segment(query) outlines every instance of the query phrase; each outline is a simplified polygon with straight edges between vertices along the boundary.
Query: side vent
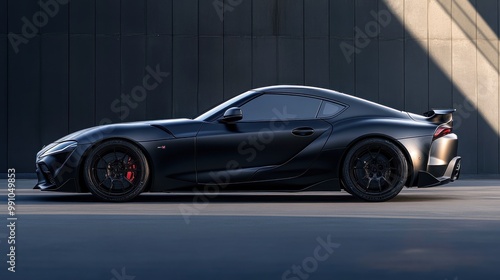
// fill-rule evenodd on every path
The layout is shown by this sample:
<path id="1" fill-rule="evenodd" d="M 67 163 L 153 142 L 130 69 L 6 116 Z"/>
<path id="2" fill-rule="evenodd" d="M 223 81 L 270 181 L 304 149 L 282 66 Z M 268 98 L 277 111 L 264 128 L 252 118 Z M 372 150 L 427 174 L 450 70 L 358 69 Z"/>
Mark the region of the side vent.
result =
<path id="1" fill-rule="evenodd" d="M 160 125 L 154 124 L 150 124 L 151 126 L 159 129 L 167 133 L 173 137 L 175 138 L 175 135 L 169 130 L 165 127 Z"/>

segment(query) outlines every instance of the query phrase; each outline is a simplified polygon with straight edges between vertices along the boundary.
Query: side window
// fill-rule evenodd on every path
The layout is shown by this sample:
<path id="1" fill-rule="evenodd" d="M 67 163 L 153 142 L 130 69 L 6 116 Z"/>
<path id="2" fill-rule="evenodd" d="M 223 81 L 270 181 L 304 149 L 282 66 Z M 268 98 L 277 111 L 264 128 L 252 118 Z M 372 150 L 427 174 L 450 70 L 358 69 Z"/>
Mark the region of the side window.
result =
<path id="1" fill-rule="evenodd" d="M 243 114 L 243 121 L 258 121 L 281 120 L 313 119 L 317 116 L 322 101 L 318 99 L 300 96 L 281 94 L 264 94 L 241 106 Z"/>
<path id="2" fill-rule="evenodd" d="M 345 108 L 345 106 L 338 104 L 326 101 L 323 101 L 321 105 L 320 109 L 317 116 L 319 118 L 324 118 L 331 117 L 337 114 Z"/>

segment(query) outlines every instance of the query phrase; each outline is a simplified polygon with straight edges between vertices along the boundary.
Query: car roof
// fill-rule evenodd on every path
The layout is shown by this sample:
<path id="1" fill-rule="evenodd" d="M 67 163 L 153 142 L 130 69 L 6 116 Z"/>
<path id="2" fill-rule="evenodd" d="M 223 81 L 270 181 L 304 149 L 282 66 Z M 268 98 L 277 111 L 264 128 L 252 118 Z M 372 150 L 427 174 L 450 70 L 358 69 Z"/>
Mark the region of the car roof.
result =
<path id="1" fill-rule="evenodd" d="M 253 91 L 260 92 L 279 92 L 298 93 L 302 93 L 319 97 L 327 98 L 331 99 L 332 98 L 341 96 L 346 94 L 333 90 L 309 86 L 293 85 L 275 85 L 273 86 L 268 86 L 254 89 Z"/>
<path id="2" fill-rule="evenodd" d="M 248 100 L 258 95 L 274 93 L 287 94 L 296 94 L 314 97 L 329 100 L 346 105 L 355 110 L 347 110 L 349 113 L 344 112 L 345 117 L 361 116 L 369 116 L 402 117 L 408 117 L 406 113 L 380 104 L 333 90 L 308 86 L 290 85 L 275 85 L 252 89 L 235 97 L 238 100 Z M 219 116 L 229 105 L 222 103 L 196 118 L 198 120 L 210 120 L 214 116 Z M 233 104 L 237 100 L 232 100 Z"/>

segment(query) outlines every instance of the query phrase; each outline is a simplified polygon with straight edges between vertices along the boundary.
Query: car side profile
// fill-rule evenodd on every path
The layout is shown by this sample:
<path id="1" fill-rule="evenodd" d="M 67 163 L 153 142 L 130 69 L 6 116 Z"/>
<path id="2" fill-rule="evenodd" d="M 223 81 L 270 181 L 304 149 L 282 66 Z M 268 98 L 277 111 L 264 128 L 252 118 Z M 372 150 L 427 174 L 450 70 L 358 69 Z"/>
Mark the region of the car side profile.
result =
<path id="1" fill-rule="evenodd" d="M 431 187 L 457 180 L 460 174 L 461 158 L 457 155 L 458 137 L 452 131 L 454 109 L 432 110 L 421 115 L 400 111 L 356 97 L 328 89 L 300 86 L 271 86 L 247 91 L 217 106 L 194 119 L 182 119 L 147 121 L 106 125 L 85 129 L 66 136 L 44 147 L 36 156 L 38 181 L 35 188 L 47 191 L 90 192 L 100 200 L 118 202 L 131 200 L 144 192 L 189 192 L 217 188 L 223 192 L 306 191 L 339 191 L 343 189 L 356 197 L 368 201 L 385 201 L 393 198 L 405 187 Z"/>

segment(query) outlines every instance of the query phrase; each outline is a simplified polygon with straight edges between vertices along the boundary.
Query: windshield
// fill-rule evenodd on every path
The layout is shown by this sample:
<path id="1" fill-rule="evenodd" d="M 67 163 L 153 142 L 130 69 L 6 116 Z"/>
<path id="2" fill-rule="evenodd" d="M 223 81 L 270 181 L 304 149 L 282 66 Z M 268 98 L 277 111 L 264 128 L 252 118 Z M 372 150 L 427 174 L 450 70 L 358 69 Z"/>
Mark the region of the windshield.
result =
<path id="1" fill-rule="evenodd" d="M 221 111 L 231 106 L 232 104 L 237 102 L 237 101 L 245 98 L 254 92 L 255 91 L 251 90 L 234 97 L 209 110 L 196 118 L 194 119 L 197 120 L 202 121 L 206 121 L 210 119 L 211 117 L 215 117 L 216 115 L 221 114 Z"/>

